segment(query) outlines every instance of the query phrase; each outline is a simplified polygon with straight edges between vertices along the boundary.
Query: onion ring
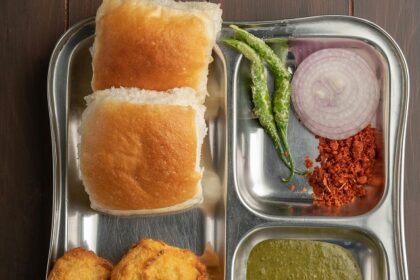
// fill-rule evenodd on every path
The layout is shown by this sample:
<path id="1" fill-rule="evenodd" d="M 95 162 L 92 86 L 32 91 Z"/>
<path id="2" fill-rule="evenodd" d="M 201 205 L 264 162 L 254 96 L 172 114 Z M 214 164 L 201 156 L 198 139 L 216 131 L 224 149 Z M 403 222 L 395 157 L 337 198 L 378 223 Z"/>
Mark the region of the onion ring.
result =
<path id="1" fill-rule="evenodd" d="M 380 96 L 378 80 L 366 61 L 359 55 L 351 50 L 343 49 L 323 49 L 310 55 L 300 64 L 295 73 L 292 82 L 292 101 L 296 112 L 301 121 L 312 133 L 326 138 L 338 140 L 345 139 L 359 132 L 369 124 L 376 113 Z"/>

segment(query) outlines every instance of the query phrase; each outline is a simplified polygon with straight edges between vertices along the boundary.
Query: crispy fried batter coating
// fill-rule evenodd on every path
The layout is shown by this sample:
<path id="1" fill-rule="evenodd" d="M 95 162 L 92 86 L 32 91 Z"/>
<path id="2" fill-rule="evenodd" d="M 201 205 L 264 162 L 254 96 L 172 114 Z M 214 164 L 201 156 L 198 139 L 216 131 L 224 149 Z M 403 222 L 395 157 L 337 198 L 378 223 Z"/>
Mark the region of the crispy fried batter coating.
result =
<path id="1" fill-rule="evenodd" d="M 109 279 L 113 265 L 107 260 L 99 257 L 94 253 L 81 248 L 76 248 L 67 252 L 60 258 L 56 262 L 48 277 L 48 280 L 105 280 Z"/>
<path id="2" fill-rule="evenodd" d="M 198 257 L 193 254 L 190 250 L 176 248 L 168 245 L 161 241 L 146 239 L 135 244 L 117 265 L 112 272 L 111 279 L 114 280 L 164 280 L 208 280 L 205 266 L 200 261 Z"/>

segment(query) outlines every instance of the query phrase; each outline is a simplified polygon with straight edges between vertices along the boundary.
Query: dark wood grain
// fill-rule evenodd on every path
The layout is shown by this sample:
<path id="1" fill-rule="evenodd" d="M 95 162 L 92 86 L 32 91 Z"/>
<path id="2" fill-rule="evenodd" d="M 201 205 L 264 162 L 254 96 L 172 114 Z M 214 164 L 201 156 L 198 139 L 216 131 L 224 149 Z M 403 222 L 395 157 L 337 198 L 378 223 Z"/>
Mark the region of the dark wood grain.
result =
<path id="1" fill-rule="evenodd" d="M 99 7 L 102 2 L 102 0 L 88 0 L 90 1 L 82 0 L 68 0 L 68 18 L 69 26 L 73 25 L 81 20 L 88 18 L 93 17 L 96 15 L 97 8 Z M 198 1 L 204 1 L 202 0 L 195 0 Z M 196 1 L 194 0 L 189 0 L 192 1 Z"/>
<path id="2" fill-rule="evenodd" d="M 405 55 L 409 66 L 411 81 L 410 106 L 409 107 L 405 161 L 405 215 L 407 251 L 409 266 L 410 279 L 420 279 L 420 244 L 419 240 L 420 234 L 420 171 L 420 127 L 419 123 L 420 117 L 420 54 L 419 50 L 420 46 L 420 25 L 418 15 L 420 11 L 420 1 L 416 0 L 402 0 L 398 1 L 390 0 L 371 0 L 369 1 L 355 0 L 355 16 L 362 17 L 373 21 L 383 27 L 389 34 L 395 38 Z"/>
<path id="3" fill-rule="evenodd" d="M 82 20 L 90 17 L 94 17 L 96 14 L 97 9 L 102 2 L 102 0 L 88 0 L 90 1 L 82 0 L 69 0 L 68 13 L 69 20 L 69 24 L 70 26 Z"/>
<path id="4" fill-rule="evenodd" d="M 231 21 L 236 20 L 264 20 L 283 19 L 316 15 L 335 14 L 348 14 L 349 10 L 349 4 L 347 0 L 267 0 L 211 0 L 210 2 L 220 3 L 223 10 L 223 19 Z"/>
<path id="5" fill-rule="evenodd" d="M 36 1 L 2 1 L 0 23 L 0 198 L 0 279 L 42 279 L 45 274 L 50 235 L 52 192 L 51 148 L 47 102 L 47 88 L 46 83 L 48 64 L 52 49 L 64 29 L 64 2 L 52 0 L 40 0 Z"/>
<path id="6" fill-rule="evenodd" d="M 332 14 L 349 14 L 349 0 L 274 0 L 211 0 L 208 2 L 220 3 L 223 10 L 223 20 L 261 20 L 282 19 L 317 15 Z M 69 0 L 69 22 L 70 26 L 83 19 L 94 16 L 101 2 L 100 0 L 84 1 L 86 0 Z"/>
<path id="7" fill-rule="evenodd" d="M 16 0 L 1 1 L 0 32 L 0 153 L 1 157 L 0 172 L 0 279 L 42 279 L 45 273 L 50 233 L 52 180 L 50 135 L 46 97 L 46 80 L 48 63 L 52 49 L 60 34 L 68 27 L 83 19 L 94 16 L 101 0 L 40 0 L 36 1 Z M 420 225 L 418 215 L 420 211 L 420 176 L 418 160 L 420 156 L 420 127 L 416 121 L 420 118 L 420 90 L 420 26 L 417 14 L 420 10 L 420 1 L 415 0 L 262 0 L 212 0 L 220 3 L 224 10 L 223 19 L 228 20 L 262 20 L 279 19 L 327 14 L 350 14 L 354 7 L 354 15 L 372 20 L 385 28 L 398 42 L 406 55 L 410 68 L 412 86 L 408 127 L 406 161 L 406 232 L 410 279 L 420 279 L 420 243 L 417 239 L 420 235 Z"/>

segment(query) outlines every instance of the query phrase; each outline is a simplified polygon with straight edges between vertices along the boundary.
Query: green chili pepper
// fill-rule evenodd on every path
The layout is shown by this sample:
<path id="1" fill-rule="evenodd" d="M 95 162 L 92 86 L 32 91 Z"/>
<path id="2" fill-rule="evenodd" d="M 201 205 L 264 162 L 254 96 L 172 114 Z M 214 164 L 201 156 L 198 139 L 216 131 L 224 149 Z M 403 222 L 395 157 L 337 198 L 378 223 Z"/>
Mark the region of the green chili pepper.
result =
<path id="1" fill-rule="evenodd" d="M 290 168 L 292 173 L 295 172 L 294 161 L 288 145 L 287 129 L 288 125 L 291 91 L 290 82 L 291 76 L 284 65 L 279 56 L 277 56 L 271 48 L 261 39 L 234 25 L 229 26 L 234 30 L 236 35 L 256 51 L 267 63 L 275 79 L 275 89 L 273 93 L 273 110 L 274 118 L 280 137 L 282 146 L 285 151 L 287 159 L 290 164 L 288 167 Z M 295 171 L 299 174 L 304 174 L 307 172 Z"/>
<path id="2" fill-rule="evenodd" d="M 254 106 L 254 113 L 258 118 L 261 125 L 269 136 L 270 136 L 279 155 L 284 164 L 289 167 L 291 165 L 288 161 L 287 151 L 285 150 L 280 137 L 279 137 L 274 119 L 271 102 L 264 70 L 264 65 L 259 55 L 255 51 L 255 50 L 242 41 L 231 39 L 225 39 L 224 42 L 228 45 L 234 48 L 244 55 L 247 59 L 251 61 L 252 99 Z M 292 167 L 290 175 L 285 179 L 281 179 L 284 181 L 288 181 L 292 178 L 294 171 Z"/>

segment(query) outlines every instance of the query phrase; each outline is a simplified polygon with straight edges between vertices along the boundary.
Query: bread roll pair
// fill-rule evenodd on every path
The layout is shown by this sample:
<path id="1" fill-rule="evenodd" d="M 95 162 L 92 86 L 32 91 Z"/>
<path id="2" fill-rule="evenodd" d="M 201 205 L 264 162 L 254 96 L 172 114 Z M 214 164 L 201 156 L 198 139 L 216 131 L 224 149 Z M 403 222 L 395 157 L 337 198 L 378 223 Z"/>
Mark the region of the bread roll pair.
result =
<path id="1" fill-rule="evenodd" d="M 88 107 L 82 115 L 81 140 L 79 152 L 82 178 L 93 209 L 115 215 L 150 214 L 174 212 L 191 207 L 202 200 L 200 157 L 201 145 L 206 132 L 204 117 L 205 108 L 202 104 L 206 95 L 208 65 L 211 61 L 211 52 L 221 25 L 221 11 L 218 5 L 204 2 L 176 2 L 172 0 L 104 0 L 97 13 L 96 22 L 96 34 L 93 50 L 93 74 L 92 87 L 95 92 L 87 98 Z"/>

